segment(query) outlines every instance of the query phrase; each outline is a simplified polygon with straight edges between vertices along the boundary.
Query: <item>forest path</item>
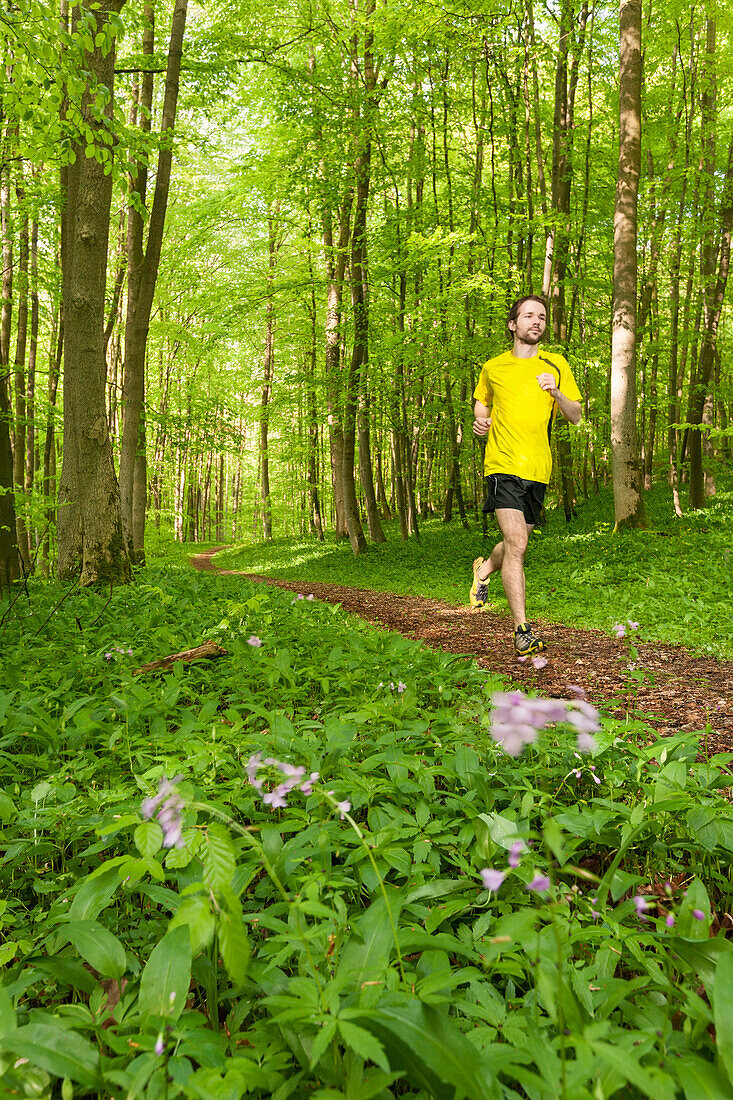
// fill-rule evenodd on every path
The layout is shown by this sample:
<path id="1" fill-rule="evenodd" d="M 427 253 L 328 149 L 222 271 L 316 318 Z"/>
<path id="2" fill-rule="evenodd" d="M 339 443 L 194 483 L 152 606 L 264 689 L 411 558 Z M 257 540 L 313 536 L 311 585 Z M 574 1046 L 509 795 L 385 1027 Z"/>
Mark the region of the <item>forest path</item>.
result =
<path id="1" fill-rule="evenodd" d="M 594 704 L 618 701 L 617 714 L 626 712 L 627 683 L 624 673 L 629 660 L 624 642 L 597 631 L 534 620 L 548 644 L 546 667 L 535 671 L 530 661 L 521 664 L 513 653 L 510 617 L 489 609 L 478 612 L 467 606 L 456 608 L 436 599 L 391 594 L 318 582 L 291 581 L 218 568 L 211 559 L 220 547 L 192 556 L 191 563 L 197 570 L 244 577 L 251 581 L 265 583 L 341 606 L 365 620 L 421 642 L 430 647 L 474 658 L 480 666 L 503 676 L 521 688 L 541 691 L 546 696 L 572 697 L 568 684 L 581 685 Z M 709 721 L 708 752 L 733 751 L 733 662 L 694 656 L 680 646 L 658 643 L 638 645 L 638 665 L 648 676 L 633 688 L 631 707 L 651 722 L 661 734 L 704 730 Z"/>

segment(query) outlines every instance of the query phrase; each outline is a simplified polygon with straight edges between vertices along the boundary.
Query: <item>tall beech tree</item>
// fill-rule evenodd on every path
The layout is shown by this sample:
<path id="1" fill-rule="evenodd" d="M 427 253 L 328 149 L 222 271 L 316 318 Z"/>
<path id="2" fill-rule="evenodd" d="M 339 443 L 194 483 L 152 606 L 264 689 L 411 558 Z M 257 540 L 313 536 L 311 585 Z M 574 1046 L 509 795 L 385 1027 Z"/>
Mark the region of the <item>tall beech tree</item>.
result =
<path id="1" fill-rule="evenodd" d="M 616 528 L 640 526 L 645 523 L 636 417 L 636 321 L 637 299 L 637 216 L 641 153 L 641 93 L 642 71 L 641 32 L 642 21 L 641 0 L 620 0 L 619 106 L 619 154 L 614 223 L 614 253 L 611 387 L 611 434 L 613 479 Z"/>
<path id="2" fill-rule="evenodd" d="M 87 80 L 78 107 L 77 125 L 80 131 L 73 144 L 74 159 L 67 169 L 65 203 L 65 230 L 62 248 L 64 315 L 64 433 L 63 462 L 58 495 L 58 570 L 61 580 L 77 579 L 82 583 L 124 583 L 130 580 L 130 564 L 123 535 L 119 493 L 107 423 L 105 393 L 106 369 L 104 341 L 106 272 L 112 190 L 110 125 L 117 25 L 112 19 L 121 11 L 125 0 L 98 0 L 92 8 L 74 8 L 72 30 L 94 43 L 93 49 L 84 48 L 82 64 Z"/>

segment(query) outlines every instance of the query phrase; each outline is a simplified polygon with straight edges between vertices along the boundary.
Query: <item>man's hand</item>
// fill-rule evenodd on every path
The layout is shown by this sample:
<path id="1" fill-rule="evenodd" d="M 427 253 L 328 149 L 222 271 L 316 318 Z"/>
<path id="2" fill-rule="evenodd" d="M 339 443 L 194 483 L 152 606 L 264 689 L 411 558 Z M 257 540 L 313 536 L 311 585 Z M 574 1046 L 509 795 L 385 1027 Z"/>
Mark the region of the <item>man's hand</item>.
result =
<path id="1" fill-rule="evenodd" d="M 486 416 L 484 417 L 476 417 L 473 423 L 473 431 L 475 435 L 482 437 L 487 434 L 491 426 L 491 416 Z"/>
<path id="2" fill-rule="evenodd" d="M 557 399 L 559 392 L 556 379 L 554 375 L 548 372 L 536 376 L 538 383 L 542 390 L 550 394 L 553 398 Z"/>
<path id="3" fill-rule="evenodd" d="M 581 403 L 567 398 L 558 388 L 554 375 L 548 372 L 536 376 L 539 386 L 554 399 L 561 413 L 570 423 L 577 425 L 581 418 Z"/>

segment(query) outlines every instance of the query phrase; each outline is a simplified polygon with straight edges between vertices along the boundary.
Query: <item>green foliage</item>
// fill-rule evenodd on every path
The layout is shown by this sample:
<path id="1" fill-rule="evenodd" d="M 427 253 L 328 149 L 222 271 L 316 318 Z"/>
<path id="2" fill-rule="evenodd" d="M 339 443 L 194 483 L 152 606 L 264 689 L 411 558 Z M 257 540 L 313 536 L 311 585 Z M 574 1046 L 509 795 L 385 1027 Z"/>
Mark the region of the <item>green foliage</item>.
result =
<path id="1" fill-rule="evenodd" d="M 336 609 L 235 578 L 196 574 L 173 564 L 144 570 L 135 586 L 109 595 L 36 586 L 4 616 L 0 670 L 3 679 L 2 920 L 4 939 L 0 993 L 0 1073 L 7 1092 L 165 1096 L 272 1096 L 465 1098 L 726 1095 L 731 1088 L 731 946 L 712 921 L 732 904 L 733 812 L 723 793 L 729 781 L 729 756 L 697 762 L 698 740 L 688 735 L 640 744 L 624 722 L 605 720 L 592 756 L 577 759 L 572 731 L 554 725 L 518 760 L 506 756 L 490 737 L 491 693 L 502 686 L 475 665 L 366 627 Z M 139 675 L 138 665 L 209 637 L 228 650 L 223 658 Z M 164 776 L 181 778 L 172 787 L 182 812 L 181 846 L 172 845 L 159 803 L 140 812 Z M 285 773 L 268 759 L 303 769 L 281 808 L 270 809 L 261 798 Z M 485 890 L 479 872 L 486 866 L 508 870 L 498 893 Z M 632 895 L 646 899 L 648 920 L 640 921 Z M 547 889 L 527 888 L 539 874 L 550 879 Z M 517 841 L 522 851 L 516 867 L 506 865 Z M 251 784 L 256 753 L 261 791 Z"/>

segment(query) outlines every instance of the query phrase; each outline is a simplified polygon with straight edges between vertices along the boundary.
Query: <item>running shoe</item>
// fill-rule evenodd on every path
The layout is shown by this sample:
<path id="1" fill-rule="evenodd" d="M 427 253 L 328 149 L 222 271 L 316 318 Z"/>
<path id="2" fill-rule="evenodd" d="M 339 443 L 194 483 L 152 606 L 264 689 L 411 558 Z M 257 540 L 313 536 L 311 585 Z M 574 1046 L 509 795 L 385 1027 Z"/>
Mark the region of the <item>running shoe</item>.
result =
<path id="1" fill-rule="evenodd" d="M 479 577 L 479 570 L 486 560 L 482 557 L 478 557 L 473 563 L 473 581 L 469 595 L 470 605 L 478 609 L 483 608 L 488 598 L 488 579 L 482 581 Z"/>
<path id="2" fill-rule="evenodd" d="M 532 629 L 529 624 L 525 623 L 519 625 L 514 632 L 514 640 L 515 652 L 520 656 L 527 656 L 542 653 L 546 648 L 544 641 L 533 634 Z"/>

